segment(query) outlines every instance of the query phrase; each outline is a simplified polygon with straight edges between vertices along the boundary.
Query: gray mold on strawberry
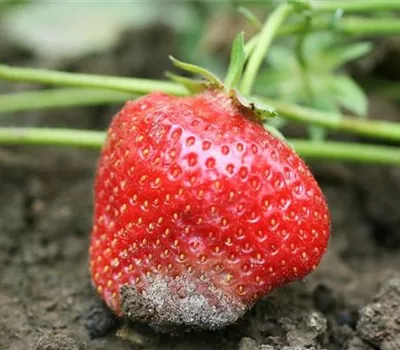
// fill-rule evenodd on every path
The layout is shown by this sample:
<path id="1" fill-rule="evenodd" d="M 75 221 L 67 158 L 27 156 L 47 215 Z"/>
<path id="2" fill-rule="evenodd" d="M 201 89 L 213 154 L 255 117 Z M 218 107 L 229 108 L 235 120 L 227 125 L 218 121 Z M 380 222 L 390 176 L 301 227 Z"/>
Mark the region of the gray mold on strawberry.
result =
<path id="1" fill-rule="evenodd" d="M 125 317 L 132 321 L 148 324 L 159 331 L 166 332 L 174 332 L 181 329 L 187 330 L 194 329 L 204 329 L 215 330 L 223 328 L 233 323 L 246 312 L 247 306 L 239 301 L 225 295 L 208 281 L 202 282 L 202 287 L 206 295 L 199 294 L 199 286 L 194 284 L 190 279 L 184 278 L 180 278 L 177 280 L 167 280 L 158 276 L 148 281 L 148 285 L 145 293 L 138 293 L 134 287 L 130 286 L 123 286 L 120 291 L 121 309 Z M 171 293 L 172 289 L 176 293 Z"/>

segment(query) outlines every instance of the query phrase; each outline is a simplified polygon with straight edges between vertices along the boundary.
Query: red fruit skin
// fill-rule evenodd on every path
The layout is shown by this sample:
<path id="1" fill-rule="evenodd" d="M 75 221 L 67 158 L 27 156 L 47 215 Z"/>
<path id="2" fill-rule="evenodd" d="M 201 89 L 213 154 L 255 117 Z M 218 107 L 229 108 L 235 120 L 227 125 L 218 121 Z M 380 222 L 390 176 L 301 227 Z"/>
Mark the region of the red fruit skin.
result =
<path id="1" fill-rule="evenodd" d="M 327 247 L 330 231 L 330 217 L 325 199 L 314 177 L 299 156 L 286 144 L 273 136 L 260 125 L 249 120 L 248 112 L 237 106 L 221 92 L 208 91 L 191 97 L 174 97 L 159 93 L 153 93 L 125 105 L 112 121 L 101 155 L 96 176 L 94 221 L 90 250 L 90 264 L 93 283 L 109 307 L 119 315 L 149 324 L 162 331 L 181 325 L 187 328 L 219 329 L 233 322 L 260 298 L 279 286 L 307 275 L 318 265 Z"/>

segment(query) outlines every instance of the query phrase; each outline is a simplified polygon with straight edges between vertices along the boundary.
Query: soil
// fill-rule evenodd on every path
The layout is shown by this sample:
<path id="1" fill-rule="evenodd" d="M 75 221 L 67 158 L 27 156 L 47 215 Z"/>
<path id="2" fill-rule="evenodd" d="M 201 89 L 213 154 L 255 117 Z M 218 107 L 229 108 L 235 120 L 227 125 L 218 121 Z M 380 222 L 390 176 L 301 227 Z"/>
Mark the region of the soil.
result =
<path id="1" fill-rule="evenodd" d="M 93 179 L 98 153 L 74 149 L 21 147 L 0 147 L 0 349 L 71 350 L 183 349 L 192 350 L 301 350 L 305 349 L 354 350 L 400 350 L 400 176 L 400 169 L 392 167 L 361 166 L 319 162 L 310 164 L 328 200 L 333 220 L 332 237 L 328 251 L 318 269 L 304 280 L 290 284 L 270 294 L 235 324 L 219 332 L 193 332 L 177 336 L 161 335 L 144 326 L 133 325 L 123 326 L 99 300 L 91 286 L 88 271 L 88 242 L 91 225 Z M 159 77 L 168 66 L 167 55 L 175 52 L 174 35 L 164 28 L 154 27 L 139 35 L 125 34 L 113 52 L 83 58 L 78 61 L 50 63 L 53 68 L 134 76 Z M 1 123 L 11 125 L 63 126 L 105 130 L 117 106 L 80 108 L 24 113 L 2 118 Z M 31 54 L 8 43 L 9 61 L 17 64 L 46 66 L 46 62 L 38 64 Z M 0 84 L 0 91 L 25 89 L 24 84 Z M 394 119 L 400 120 L 399 107 L 390 101 Z M 129 37 L 142 38 L 130 42 Z M 373 103 L 380 105 L 382 101 L 375 99 Z"/>

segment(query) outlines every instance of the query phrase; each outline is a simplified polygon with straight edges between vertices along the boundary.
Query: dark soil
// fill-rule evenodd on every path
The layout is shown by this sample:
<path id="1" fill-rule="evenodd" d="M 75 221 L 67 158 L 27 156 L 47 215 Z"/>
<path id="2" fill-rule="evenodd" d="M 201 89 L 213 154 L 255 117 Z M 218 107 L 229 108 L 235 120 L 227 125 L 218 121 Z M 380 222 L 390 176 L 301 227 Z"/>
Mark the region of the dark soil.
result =
<path id="1" fill-rule="evenodd" d="M 194 332 L 174 337 L 156 334 L 145 327 L 133 325 L 122 327 L 109 311 L 102 305 L 91 286 L 88 271 L 88 242 L 91 225 L 92 205 L 92 184 L 98 153 L 72 149 L 46 148 L 0 147 L 0 349 L 75 350 L 81 349 L 100 350 L 148 349 L 223 350 L 301 350 L 305 349 L 354 350 L 400 350 L 400 169 L 396 168 L 320 163 L 310 164 L 328 200 L 333 220 L 332 238 L 328 252 L 317 270 L 303 281 L 296 282 L 276 291 L 260 302 L 236 324 L 218 332 Z M 75 62 L 51 63 L 54 67 L 90 72 L 159 77 L 167 66 L 167 55 L 174 52 L 174 37 L 167 29 L 155 27 L 148 30 L 132 42 L 123 37 L 116 51 L 99 56 L 93 55 Z M 25 113 L 3 118 L 2 124 L 63 126 L 98 129 L 104 129 L 118 106 L 68 109 L 58 111 Z M 7 48 L 16 55 L 12 60 L 13 64 L 35 62 L 33 56 L 21 49 Z M 0 91 L 26 88 L 20 84 L 14 85 L 0 85 Z M 400 121 L 400 111 L 393 104 L 394 118 Z"/>

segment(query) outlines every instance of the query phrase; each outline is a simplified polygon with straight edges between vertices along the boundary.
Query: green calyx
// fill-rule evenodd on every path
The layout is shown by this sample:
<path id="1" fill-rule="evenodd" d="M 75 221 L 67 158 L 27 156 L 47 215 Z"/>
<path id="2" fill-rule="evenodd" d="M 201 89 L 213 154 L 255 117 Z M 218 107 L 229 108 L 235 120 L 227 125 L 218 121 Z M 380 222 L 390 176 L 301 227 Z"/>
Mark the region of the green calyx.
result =
<path id="1" fill-rule="evenodd" d="M 182 70 L 193 74 L 200 75 L 206 81 L 203 81 L 204 88 L 211 87 L 220 88 L 224 87 L 222 81 L 211 72 L 204 68 L 199 66 L 184 62 L 180 61 L 172 56 L 168 56 L 174 65 Z M 180 77 L 171 73 L 168 73 L 171 78 L 175 81 L 184 85 L 190 92 L 193 87 L 199 86 L 200 81 L 192 79 Z"/>
<path id="2" fill-rule="evenodd" d="M 265 24 L 261 25 L 250 11 L 241 9 L 241 13 L 260 29 L 260 34 L 250 39 L 245 45 L 244 33 L 239 33 L 233 41 L 230 58 L 230 62 L 225 79 L 222 81 L 212 73 L 206 69 L 192 64 L 182 62 L 172 57 L 169 57 L 175 66 L 183 70 L 192 74 L 198 75 L 203 78 L 200 80 L 183 77 L 170 73 L 166 74 L 170 79 L 184 87 L 191 93 L 197 93 L 206 89 L 223 90 L 232 100 L 237 105 L 251 112 L 261 124 L 271 131 L 272 126 L 267 122 L 278 114 L 274 110 L 254 98 L 251 97 L 251 90 L 259 70 L 264 60 L 272 41 L 277 34 L 280 26 L 291 13 L 296 12 L 303 12 L 311 9 L 308 3 L 303 0 L 292 0 L 289 2 L 284 2 L 273 11 L 272 11 Z"/>
<path id="3" fill-rule="evenodd" d="M 224 82 L 221 80 L 210 71 L 202 67 L 180 61 L 170 55 L 170 59 L 176 67 L 186 72 L 200 76 L 202 79 L 195 79 L 181 76 L 167 71 L 167 77 L 186 88 L 190 93 L 197 93 L 208 89 L 219 90 L 224 90 L 227 95 L 232 98 L 235 104 L 251 111 L 261 122 L 266 118 L 275 117 L 277 114 L 273 109 L 260 102 L 241 93 L 238 88 L 248 56 L 245 50 L 244 33 L 242 32 L 236 36 L 233 42 L 230 58 L 230 62 Z"/>
<path id="4" fill-rule="evenodd" d="M 237 35 L 233 42 L 230 59 L 230 62 L 225 80 L 224 81 L 225 90 L 229 91 L 232 89 L 236 88 L 240 81 L 246 61 L 245 47 L 244 42 L 244 33 L 242 32 Z"/>
<path id="5" fill-rule="evenodd" d="M 180 61 L 173 57 L 169 56 L 170 59 L 175 66 L 187 72 L 201 76 L 204 80 L 202 81 L 179 76 L 169 72 L 166 74 L 170 79 L 183 85 L 191 92 L 197 92 L 207 88 L 224 89 L 228 94 L 231 89 L 236 88 L 241 78 L 246 61 L 244 38 L 244 33 L 242 32 L 236 36 L 233 43 L 231 52 L 230 63 L 224 83 L 210 71 L 202 67 Z"/>

